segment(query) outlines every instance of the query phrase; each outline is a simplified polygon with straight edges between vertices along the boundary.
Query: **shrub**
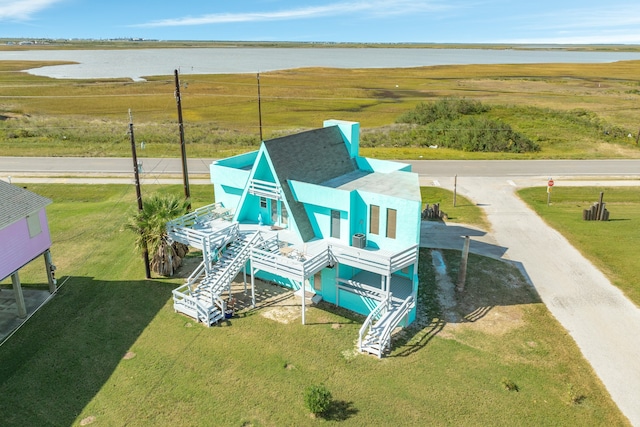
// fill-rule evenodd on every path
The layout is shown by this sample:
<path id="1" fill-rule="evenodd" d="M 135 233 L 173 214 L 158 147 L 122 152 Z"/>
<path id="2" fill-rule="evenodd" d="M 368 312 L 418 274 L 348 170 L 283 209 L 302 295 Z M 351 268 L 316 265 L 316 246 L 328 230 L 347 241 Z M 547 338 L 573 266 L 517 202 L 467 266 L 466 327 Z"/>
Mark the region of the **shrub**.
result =
<path id="1" fill-rule="evenodd" d="M 306 407 L 314 414 L 317 415 L 324 413 L 330 406 L 332 398 L 331 394 L 324 384 L 310 386 L 306 389 L 304 398 Z"/>
<path id="2" fill-rule="evenodd" d="M 424 125 L 441 120 L 454 120 L 463 116 L 477 114 L 489 111 L 491 108 L 478 101 L 469 100 L 464 98 L 446 98 L 430 103 L 420 102 L 413 111 L 410 111 L 400 116 L 397 121 L 400 123 L 406 123 Z"/>
<path id="3" fill-rule="evenodd" d="M 539 146 L 523 135 L 515 131 L 507 124 L 502 122 L 481 117 L 467 117 L 450 123 L 449 130 L 440 131 L 444 134 L 444 138 L 437 141 L 441 146 L 465 151 L 476 152 L 507 152 L 518 153 L 539 151 Z"/>

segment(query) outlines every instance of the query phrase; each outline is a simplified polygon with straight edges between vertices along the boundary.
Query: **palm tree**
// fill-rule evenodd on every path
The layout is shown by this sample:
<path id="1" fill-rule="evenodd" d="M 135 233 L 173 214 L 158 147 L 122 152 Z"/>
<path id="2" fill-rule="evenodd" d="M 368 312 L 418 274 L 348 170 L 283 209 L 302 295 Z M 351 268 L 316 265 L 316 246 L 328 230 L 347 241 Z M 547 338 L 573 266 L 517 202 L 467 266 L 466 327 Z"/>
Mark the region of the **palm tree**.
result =
<path id="1" fill-rule="evenodd" d="M 182 259 L 188 251 L 188 246 L 177 242 L 169 243 L 166 227 L 167 222 L 188 213 L 188 201 L 172 195 L 155 194 L 142 202 L 142 210 L 137 211 L 130 216 L 127 227 L 136 233 L 136 249 L 142 253 L 146 247 L 151 257 L 150 264 L 151 270 L 163 276 L 171 276 L 182 263 Z"/>

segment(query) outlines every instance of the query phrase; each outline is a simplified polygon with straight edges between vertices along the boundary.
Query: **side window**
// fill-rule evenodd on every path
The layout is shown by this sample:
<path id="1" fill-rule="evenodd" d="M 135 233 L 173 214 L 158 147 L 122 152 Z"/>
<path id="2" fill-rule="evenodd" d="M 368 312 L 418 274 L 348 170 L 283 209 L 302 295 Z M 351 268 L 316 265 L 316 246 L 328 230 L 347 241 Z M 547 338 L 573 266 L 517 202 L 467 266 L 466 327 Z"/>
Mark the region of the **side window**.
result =
<path id="1" fill-rule="evenodd" d="M 32 238 L 40 234 L 42 231 L 39 215 L 38 213 L 33 213 L 35 214 L 28 215 L 26 219 L 30 237 Z"/>
<path id="2" fill-rule="evenodd" d="M 339 239 L 340 237 L 340 211 L 335 210 L 331 210 L 331 214 L 330 233 L 331 237 Z"/>
<path id="3" fill-rule="evenodd" d="M 374 234 L 379 234 L 379 227 L 380 211 L 380 207 L 375 205 L 370 205 L 369 233 Z"/>
<path id="4" fill-rule="evenodd" d="M 387 222 L 386 237 L 395 239 L 396 237 L 396 226 L 397 210 L 388 208 L 387 211 Z"/>
<path id="5" fill-rule="evenodd" d="M 262 208 L 266 209 L 267 207 L 267 201 L 265 197 L 260 197 L 260 208 Z"/>

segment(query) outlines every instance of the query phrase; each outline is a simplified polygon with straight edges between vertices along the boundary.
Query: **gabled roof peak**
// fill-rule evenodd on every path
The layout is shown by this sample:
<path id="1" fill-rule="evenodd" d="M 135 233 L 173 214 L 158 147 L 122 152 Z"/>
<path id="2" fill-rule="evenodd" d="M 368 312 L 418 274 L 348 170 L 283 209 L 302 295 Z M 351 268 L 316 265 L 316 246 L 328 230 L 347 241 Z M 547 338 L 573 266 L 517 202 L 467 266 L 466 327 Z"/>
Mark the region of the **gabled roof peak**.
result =
<path id="1" fill-rule="evenodd" d="M 4 181 L 0 180 L 0 212 L 0 229 L 2 229 L 38 211 L 48 205 L 53 202 L 49 199 L 22 188 L 8 183 Z"/>

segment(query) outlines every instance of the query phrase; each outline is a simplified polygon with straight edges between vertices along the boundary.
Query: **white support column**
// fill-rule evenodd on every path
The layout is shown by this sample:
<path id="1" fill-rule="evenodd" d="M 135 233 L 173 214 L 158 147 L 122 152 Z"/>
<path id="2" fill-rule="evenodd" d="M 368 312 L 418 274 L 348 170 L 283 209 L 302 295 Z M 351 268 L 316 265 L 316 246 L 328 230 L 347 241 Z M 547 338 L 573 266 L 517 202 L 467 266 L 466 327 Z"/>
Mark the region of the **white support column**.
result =
<path id="1" fill-rule="evenodd" d="M 45 268 L 47 273 L 49 287 L 49 291 L 52 295 L 56 291 L 57 287 L 56 286 L 57 282 L 55 278 L 55 273 L 56 267 L 52 262 L 51 257 L 50 250 L 46 250 L 44 253 Z"/>
<path id="2" fill-rule="evenodd" d="M 305 325 L 305 307 L 306 293 L 305 280 L 303 275 L 301 282 L 302 298 L 302 324 Z"/>
<path id="3" fill-rule="evenodd" d="M 246 271 L 247 265 L 245 264 L 243 268 L 243 277 L 244 293 L 246 296 L 247 292 L 247 276 Z"/>
<path id="4" fill-rule="evenodd" d="M 417 302 L 417 295 L 419 283 L 418 274 L 418 262 L 417 259 L 413 266 L 412 289 L 412 293 L 415 301 Z"/>
<path id="5" fill-rule="evenodd" d="M 18 317 L 22 318 L 26 318 L 27 312 L 25 303 L 18 272 L 17 271 L 11 275 L 13 288 L 17 306 Z"/>
<path id="6" fill-rule="evenodd" d="M 336 301 L 336 305 L 339 306 L 339 299 L 340 291 L 338 285 L 339 287 L 339 281 L 340 277 L 339 272 L 339 262 L 336 261 L 336 263 L 334 267 L 335 269 L 335 279 L 336 277 L 335 283 Z"/>
<path id="7" fill-rule="evenodd" d="M 390 304 L 390 300 L 389 300 L 391 293 L 390 286 L 391 288 L 391 271 L 389 271 L 387 276 L 386 277 L 386 292 L 387 298 L 389 301 Z M 384 278 L 383 279 L 384 281 Z"/>
<path id="8" fill-rule="evenodd" d="M 255 308 L 255 271 L 252 266 L 251 269 L 251 287 L 252 303 L 252 307 Z"/>

